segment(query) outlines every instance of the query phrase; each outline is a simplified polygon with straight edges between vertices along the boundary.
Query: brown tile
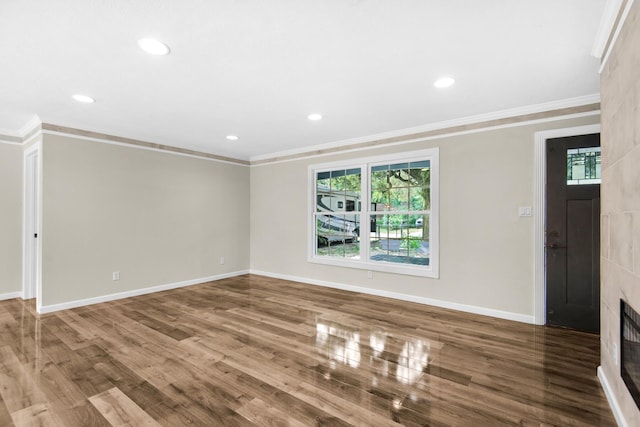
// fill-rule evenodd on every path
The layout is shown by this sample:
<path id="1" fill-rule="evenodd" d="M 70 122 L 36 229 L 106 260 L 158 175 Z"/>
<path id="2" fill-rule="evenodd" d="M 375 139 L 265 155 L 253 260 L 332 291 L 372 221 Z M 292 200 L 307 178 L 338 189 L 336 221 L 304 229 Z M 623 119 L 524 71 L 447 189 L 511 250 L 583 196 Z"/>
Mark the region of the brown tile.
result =
<path id="1" fill-rule="evenodd" d="M 601 234 L 600 239 L 601 237 L 601 257 L 605 259 L 609 259 L 610 255 L 610 244 L 609 240 L 610 236 L 609 225 L 609 215 L 603 214 L 601 217 L 601 228 L 600 230 Z"/>
<path id="2" fill-rule="evenodd" d="M 634 265 L 633 270 L 636 275 L 640 276 L 640 211 L 637 211 L 632 214 L 633 220 L 632 238 L 633 260 Z"/>
<path id="3" fill-rule="evenodd" d="M 633 218 L 632 214 L 628 213 L 621 213 L 619 214 L 612 214 L 609 216 L 610 228 L 610 258 L 612 262 L 628 270 L 633 270 L 633 250 L 632 246 Z"/>
<path id="4" fill-rule="evenodd" d="M 609 142 L 606 146 L 607 166 L 613 165 L 626 155 L 635 147 L 634 140 L 634 122 L 633 111 L 635 95 L 632 91 L 626 91 L 616 107 L 617 107 L 608 125 L 612 129 L 607 135 Z"/>
<path id="5" fill-rule="evenodd" d="M 622 187 L 621 169 L 618 162 L 615 166 L 602 170 L 601 197 L 602 202 L 601 207 L 601 213 L 608 215 L 614 213 L 620 212 L 620 206 L 622 198 L 622 192 L 621 185 Z"/>
<path id="6" fill-rule="evenodd" d="M 614 168 L 619 168 L 619 178 L 620 176 L 619 190 L 620 198 L 618 206 L 618 212 L 640 211 L 640 186 L 640 167 L 638 167 L 640 160 L 640 146 L 636 146 L 632 151 L 614 166 Z"/>

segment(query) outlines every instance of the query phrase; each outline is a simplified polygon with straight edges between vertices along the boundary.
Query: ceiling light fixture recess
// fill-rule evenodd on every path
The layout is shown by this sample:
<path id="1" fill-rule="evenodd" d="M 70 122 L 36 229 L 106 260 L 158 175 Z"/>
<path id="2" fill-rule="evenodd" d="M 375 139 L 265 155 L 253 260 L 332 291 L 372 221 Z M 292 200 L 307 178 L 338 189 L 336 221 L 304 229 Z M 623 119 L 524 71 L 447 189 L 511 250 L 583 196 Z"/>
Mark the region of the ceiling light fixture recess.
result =
<path id="1" fill-rule="evenodd" d="M 95 99 L 85 95 L 79 94 L 75 94 L 71 97 L 75 100 L 82 103 L 94 103 L 95 101 Z"/>
<path id="2" fill-rule="evenodd" d="M 313 113 L 308 115 L 308 119 L 313 121 L 317 121 L 322 119 L 322 115 L 317 113 Z"/>
<path id="3" fill-rule="evenodd" d="M 151 38 L 143 38 L 138 40 L 138 44 L 141 49 L 150 54 L 159 56 L 163 55 L 167 55 L 170 51 L 169 47 L 165 44 L 155 39 Z"/>
<path id="4" fill-rule="evenodd" d="M 238 140 L 238 136 L 234 135 L 227 135 L 226 138 L 227 140 L 231 140 L 233 141 Z"/>
<path id="5" fill-rule="evenodd" d="M 434 86 L 437 88 L 444 88 L 452 86 L 455 82 L 455 81 L 456 80 L 451 77 L 442 77 L 434 82 Z"/>

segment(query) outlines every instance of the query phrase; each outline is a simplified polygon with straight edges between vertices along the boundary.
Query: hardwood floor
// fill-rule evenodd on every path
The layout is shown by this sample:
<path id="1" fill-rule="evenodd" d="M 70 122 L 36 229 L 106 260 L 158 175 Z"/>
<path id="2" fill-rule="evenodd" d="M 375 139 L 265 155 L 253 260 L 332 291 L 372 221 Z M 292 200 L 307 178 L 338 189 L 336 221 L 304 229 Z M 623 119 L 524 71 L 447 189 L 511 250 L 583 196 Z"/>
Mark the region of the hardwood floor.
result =
<path id="1" fill-rule="evenodd" d="M 236 426 L 391 425 L 472 426 L 609 426 L 615 423 L 595 373 L 599 360 L 598 336 L 517 323 L 394 300 L 256 276 L 247 275 L 200 285 L 39 316 L 31 303 L 18 300 L 0 301 L 0 426 Z"/>

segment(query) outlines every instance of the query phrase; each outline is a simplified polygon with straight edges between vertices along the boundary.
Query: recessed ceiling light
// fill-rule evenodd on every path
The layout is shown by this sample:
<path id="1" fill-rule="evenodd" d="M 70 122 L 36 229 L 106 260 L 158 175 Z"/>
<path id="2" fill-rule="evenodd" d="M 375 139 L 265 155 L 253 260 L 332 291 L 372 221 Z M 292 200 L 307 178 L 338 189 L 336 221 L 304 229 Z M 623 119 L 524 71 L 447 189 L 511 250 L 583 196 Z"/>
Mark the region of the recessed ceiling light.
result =
<path id="1" fill-rule="evenodd" d="M 75 100 L 79 102 L 86 103 L 94 103 L 95 101 L 96 100 L 88 96 L 79 94 L 75 94 L 71 97 Z"/>
<path id="2" fill-rule="evenodd" d="M 231 140 L 238 140 L 238 136 L 234 135 L 228 135 L 227 134 L 226 139 Z"/>
<path id="3" fill-rule="evenodd" d="M 313 121 L 317 121 L 322 119 L 322 115 L 317 113 L 313 113 L 308 115 L 308 119 Z"/>
<path id="4" fill-rule="evenodd" d="M 138 44 L 141 49 L 150 54 L 155 55 L 167 55 L 170 51 L 169 47 L 165 44 L 155 39 L 151 38 L 145 38 L 138 40 Z"/>
<path id="5" fill-rule="evenodd" d="M 455 82 L 454 78 L 448 77 L 444 77 L 439 79 L 434 82 L 434 86 L 437 88 L 444 88 L 452 86 Z"/>

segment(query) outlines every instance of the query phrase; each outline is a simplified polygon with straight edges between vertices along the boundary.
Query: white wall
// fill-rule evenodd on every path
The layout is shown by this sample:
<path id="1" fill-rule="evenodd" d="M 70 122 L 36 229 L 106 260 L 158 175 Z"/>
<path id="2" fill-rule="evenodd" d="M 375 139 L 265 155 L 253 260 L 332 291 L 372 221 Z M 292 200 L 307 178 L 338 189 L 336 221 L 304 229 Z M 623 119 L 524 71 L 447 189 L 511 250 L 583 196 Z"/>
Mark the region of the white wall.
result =
<path id="1" fill-rule="evenodd" d="M 313 282 L 329 282 L 343 285 L 364 287 L 374 292 L 391 292 L 411 297 L 435 300 L 507 313 L 506 317 L 533 321 L 533 219 L 518 217 L 518 206 L 533 206 L 534 133 L 541 130 L 579 126 L 598 122 L 598 115 L 583 118 L 550 122 L 482 132 L 402 145 L 251 167 L 251 269 L 279 276 L 289 276 Z M 367 279 L 367 271 L 309 263 L 306 258 L 308 241 L 307 199 L 310 195 L 306 168 L 311 164 L 431 147 L 440 147 L 440 279 L 433 279 L 374 272 L 373 279 Z"/>
<path id="2" fill-rule="evenodd" d="M 242 271 L 249 268 L 249 167 L 56 135 L 44 134 L 43 147 L 42 305 L 47 306 L 151 287 Z M 120 281 L 112 281 L 113 271 L 120 271 Z M 225 257 L 225 265 L 220 264 L 220 257 Z"/>
<path id="3" fill-rule="evenodd" d="M 22 193 L 23 171 L 23 147 L 20 145 L 0 143 L 0 297 L 22 291 Z"/>

